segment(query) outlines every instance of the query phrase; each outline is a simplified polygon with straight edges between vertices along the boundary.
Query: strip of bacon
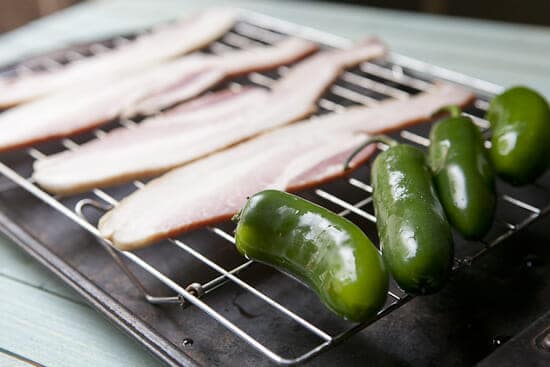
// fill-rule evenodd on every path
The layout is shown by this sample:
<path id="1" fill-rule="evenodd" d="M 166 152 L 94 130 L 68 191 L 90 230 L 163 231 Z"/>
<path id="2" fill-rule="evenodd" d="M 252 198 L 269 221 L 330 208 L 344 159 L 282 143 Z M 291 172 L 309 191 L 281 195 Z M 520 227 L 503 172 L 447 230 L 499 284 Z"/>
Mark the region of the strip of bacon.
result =
<path id="1" fill-rule="evenodd" d="M 124 78 L 111 85 L 99 84 L 91 88 L 80 90 L 71 90 L 40 99 L 14 108 L 0 114 L 0 151 L 18 148 L 55 138 L 64 137 L 92 129 L 114 118 L 134 104 L 142 99 L 172 88 L 175 82 L 182 84 L 177 89 L 186 95 L 179 94 L 178 98 L 189 98 L 201 93 L 229 75 L 270 68 L 298 60 L 317 50 L 317 46 L 310 42 L 292 37 L 273 46 L 257 47 L 242 51 L 233 51 L 220 55 L 191 55 L 156 67 L 151 70 Z"/>
<path id="2" fill-rule="evenodd" d="M 83 144 L 77 151 L 66 151 L 35 161 L 33 177 L 39 185 L 51 192 L 66 195 L 90 190 L 95 187 L 101 187 L 126 182 L 139 177 L 149 176 L 162 173 L 200 154 L 206 154 L 210 147 L 217 145 L 217 140 L 211 140 L 202 146 L 198 140 L 192 150 L 193 139 L 200 139 L 202 132 L 206 133 L 210 132 L 214 139 L 225 139 L 222 135 L 215 134 L 216 125 L 223 125 L 228 116 L 236 116 L 241 110 L 251 106 L 262 104 L 269 92 L 261 88 L 246 88 L 239 92 L 224 91 L 202 97 L 178 108 L 165 114 L 162 118 L 154 118 L 145 121 L 133 129 L 119 128 L 112 131 L 102 138 Z"/>
<path id="3" fill-rule="evenodd" d="M 227 52 L 207 61 L 201 61 L 198 72 L 179 78 L 173 78 L 172 84 L 165 86 L 162 90 L 149 94 L 123 112 L 125 116 L 133 116 L 137 114 L 147 115 L 174 105 L 197 95 L 197 88 L 200 92 L 222 80 L 243 75 L 253 71 L 269 70 L 277 66 L 294 62 L 309 55 L 318 49 L 315 44 L 298 39 L 291 39 L 280 43 L 278 48 L 270 47 L 254 47 L 248 50 Z"/>
<path id="4" fill-rule="evenodd" d="M 474 99 L 471 93 L 457 86 L 439 85 L 429 91 L 405 101 L 388 101 L 374 107 L 353 107 L 342 113 L 326 115 L 282 128 L 174 170 L 152 181 L 120 202 L 117 206 L 102 217 L 99 223 L 100 234 L 122 250 L 136 249 L 166 238 L 209 224 L 228 219 L 245 203 L 246 197 L 266 188 L 294 191 L 324 182 L 344 175 L 343 164 L 348 155 L 367 135 L 393 130 L 429 119 L 433 112 L 447 105 L 466 105 Z M 371 151 L 358 156 L 352 163 L 352 169 L 368 158 Z"/>
<path id="5" fill-rule="evenodd" d="M 61 153 L 36 162 L 34 177 L 38 183 L 49 191 L 62 194 L 69 194 L 119 183 L 145 176 L 154 175 L 220 150 L 260 133 L 304 118 L 316 110 L 315 103 L 321 94 L 345 68 L 384 54 L 385 48 L 375 40 L 370 40 L 345 50 L 334 50 L 320 53 L 296 65 L 268 91 L 258 88 L 251 88 L 239 93 L 223 92 L 198 99 L 145 122 L 131 130 L 121 128 L 112 132 L 102 139 L 85 144 L 78 151 Z"/>
<path id="6" fill-rule="evenodd" d="M 132 42 L 118 48 L 90 58 L 86 58 L 72 63 L 55 71 L 31 73 L 22 75 L 14 79 L 0 79 L 0 108 L 10 107 L 66 88 L 78 89 L 85 88 L 88 83 L 96 84 L 101 78 L 104 83 L 109 83 L 110 78 L 118 78 L 123 75 L 128 75 L 149 66 L 175 57 L 203 47 L 226 33 L 234 24 L 236 16 L 232 11 L 216 9 L 202 12 L 144 35 Z"/>

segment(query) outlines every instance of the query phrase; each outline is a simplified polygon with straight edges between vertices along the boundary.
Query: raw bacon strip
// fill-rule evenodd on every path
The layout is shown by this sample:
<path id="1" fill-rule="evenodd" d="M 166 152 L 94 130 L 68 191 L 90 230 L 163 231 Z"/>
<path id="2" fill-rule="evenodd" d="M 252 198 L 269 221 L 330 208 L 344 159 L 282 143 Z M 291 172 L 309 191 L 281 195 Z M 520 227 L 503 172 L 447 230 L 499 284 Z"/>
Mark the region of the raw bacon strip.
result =
<path id="1" fill-rule="evenodd" d="M 135 41 L 119 48 L 93 57 L 74 62 L 56 71 L 35 73 L 18 77 L 14 79 L 0 79 L 0 108 L 10 107 L 65 88 L 85 88 L 88 83 L 96 84 L 99 79 L 104 79 L 103 83 L 108 83 L 110 78 L 118 78 L 123 75 L 128 75 L 146 67 L 175 57 L 203 47 L 224 34 L 233 26 L 236 17 L 233 12 L 225 10 L 210 10 L 195 15 L 142 36 Z"/>
<path id="2" fill-rule="evenodd" d="M 141 123 L 137 129 L 144 128 L 146 125 L 151 127 L 156 126 L 185 125 L 187 128 L 196 127 L 212 122 L 218 122 L 223 123 L 226 119 L 234 117 L 253 105 L 262 103 L 269 93 L 266 89 L 255 87 L 245 87 L 235 92 L 229 89 L 205 95 L 166 111 L 161 115 L 148 119 Z"/>
<path id="3" fill-rule="evenodd" d="M 448 85 L 438 85 L 429 91 L 405 101 L 389 101 L 372 108 L 354 107 L 343 113 L 328 115 L 285 127 L 174 170 L 148 184 L 123 200 L 113 209 L 104 215 L 99 222 L 99 229 L 103 237 L 110 240 L 120 249 L 129 250 L 139 248 L 160 240 L 209 224 L 227 219 L 243 205 L 247 197 L 258 191 L 269 188 L 292 191 L 300 189 L 342 176 L 344 159 L 368 135 L 391 130 L 429 119 L 433 111 L 450 104 L 465 105 L 473 100 L 473 95 L 460 87 Z M 352 168 L 369 157 L 368 152 L 352 161 Z"/>
<path id="4" fill-rule="evenodd" d="M 193 55 L 158 66 L 146 72 L 124 78 L 111 85 L 100 84 L 92 88 L 80 90 L 71 90 L 40 99 L 17 107 L 0 114 L 0 151 L 8 150 L 26 146 L 49 139 L 68 136 L 94 128 L 114 118 L 138 101 L 172 86 L 175 80 L 181 83 L 180 90 L 185 92 L 185 98 L 193 97 L 211 87 L 230 73 L 245 72 L 276 66 L 297 60 L 315 51 L 317 47 L 313 43 L 298 39 L 287 39 L 274 46 L 259 47 L 243 51 L 233 51 L 220 56 L 212 55 Z"/>
<path id="5" fill-rule="evenodd" d="M 42 186 L 52 192 L 67 194 L 88 190 L 94 187 L 116 184 L 143 176 L 158 174 L 229 146 L 267 130 L 302 119 L 315 111 L 315 103 L 319 96 L 346 67 L 384 54 L 385 48 L 373 39 L 348 49 L 328 51 L 314 56 L 302 62 L 290 70 L 285 77 L 274 84 L 271 91 L 255 88 L 239 93 L 224 92 L 204 97 L 179 107 L 159 117 L 146 121 L 133 130 L 121 129 L 115 130 L 99 141 L 93 141 L 72 152 L 64 152 L 36 162 L 34 178 Z"/>
<path id="6" fill-rule="evenodd" d="M 228 115 L 235 115 L 241 108 L 262 103 L 266 99 L 267 91 L 260 88 L 247 88 L 240 92 L 222 92 L 200 98 L 190 103 L 202 105 L 199 110 L 186 105 L 181 112 L 170 113 L 161 119 L 157 118 L 145 122 L 133 129 L 120 128 L 112 131 L 102 139 L 97 139 L 83 145 L 77 151 L 66 151 L 35 162 L 33 178 L 43 187 L 51 192 L 70 194 L 89 190 L 96 187 L 121 183 L 140 177 L 160 174 L 198 155 L 206 154 L 212 146 L 219 145 L 218 140 L 223 137 L 203 127 L 206 121 L 210 129 L 215 129 L 215 125 L 209 121 L 224 123 Z M 194 150 L 192 146 L 194 139 L 200 139 L 202 133 L 211 134 L 214 139 L 203 145 L 196 143 Z"/>
<path id="7" fill-rule="evenodd" d="M 315 44 L 299 39 L 292 38 L 278 43 L 278 47 L 255 47 L 247 50 L 227 52 L 204 61 L 199 66 L 200 70 L 194 74 L 180 79 L 175 78 L 172 84 L 157 92 L 147 96 L 124 112 L 124 116 L 132 116 L 136 114 L 149 114 L 166 108 L 195 96 L 207 88 L 224 79 L 243 75 L 249 72 L 268 70 L 280 65 L 292 63 L 318 50 Z"/>

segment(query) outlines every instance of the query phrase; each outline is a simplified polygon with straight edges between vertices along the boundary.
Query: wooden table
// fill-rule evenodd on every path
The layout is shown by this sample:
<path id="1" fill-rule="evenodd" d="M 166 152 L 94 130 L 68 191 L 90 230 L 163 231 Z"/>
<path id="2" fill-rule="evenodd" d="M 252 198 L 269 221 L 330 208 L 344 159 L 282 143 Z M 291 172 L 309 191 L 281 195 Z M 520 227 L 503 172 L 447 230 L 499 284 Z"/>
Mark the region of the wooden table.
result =
<path id="1" fill-rule="evenodd" d="M 231 2 L 235 6 L 250 9 L 355 39 L 374 34 L 385 40 L 394 51 L 507 86 L 522 83 L 536 88 L 550 97 L 550 28 L 517 25 L 434 16 L 314 2 L 250 0 Z M 26 366 L 36 364 L 48 366 L 152 366 L 161 364 L 146 353 L 143 349 L 111 325 L 71 290 L 6 239 L 0 236 L 0 350 L 0 366 Z M 31 54 L 79 41 L 95 39 L 118 33 L 131 31 L 173 18 L 177 14 L 184 14 L 194 9 L 228 2 L 209 0 L 194 1 L 176 0 L 151 1 L 139 0 L 104 0 L 87 2 L 55 14 L 0 37 L 0 65 Z"/>

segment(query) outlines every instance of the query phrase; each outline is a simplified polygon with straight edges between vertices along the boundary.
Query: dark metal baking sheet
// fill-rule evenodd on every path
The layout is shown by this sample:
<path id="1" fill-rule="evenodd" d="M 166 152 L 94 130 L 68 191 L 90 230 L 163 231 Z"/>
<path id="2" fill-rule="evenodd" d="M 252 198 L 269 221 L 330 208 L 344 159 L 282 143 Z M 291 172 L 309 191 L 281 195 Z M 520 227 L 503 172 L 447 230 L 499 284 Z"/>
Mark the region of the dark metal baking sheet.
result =
<path id="1" fill-rule="evenodd" d="M 488 367 L 492 366 L 507 367 L 523 366 L 538 367 L 545 367 L 550 365 L 550 310 L 534 322 L 527 328 L 518 335 L 509 341 L 498 350 L 493 353 L 481 362 L 478 367 Z"/>

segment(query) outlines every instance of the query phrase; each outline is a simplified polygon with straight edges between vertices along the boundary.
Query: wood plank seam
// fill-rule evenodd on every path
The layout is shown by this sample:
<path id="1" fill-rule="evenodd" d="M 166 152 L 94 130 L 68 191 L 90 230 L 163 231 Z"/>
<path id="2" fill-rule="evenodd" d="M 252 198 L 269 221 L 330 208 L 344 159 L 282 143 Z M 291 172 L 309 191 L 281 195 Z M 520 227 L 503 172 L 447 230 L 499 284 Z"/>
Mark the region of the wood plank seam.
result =
<path id="1" fill-rule="evenodd" d="M 36 285 L 21 279 L 19 279 L 8 274 L 0 272 L 0 277 L 3 277 L 7 279 L 29 287 L 49 294 L 63 299 L 79 305 L 88 308 L 92 308 L 87 303 L 73 299 L 64 295 L 48 289 L 40 285 Z"/>
<path id="2" fill-rule="evenodd" d="M 33 360 L 16 353 L 0 347 L 0 353 L 12 358 L 16 359 L 20 361 L 28 364 L 34 367 L 46 367 L 46 366 L 37 362 Z"/>

